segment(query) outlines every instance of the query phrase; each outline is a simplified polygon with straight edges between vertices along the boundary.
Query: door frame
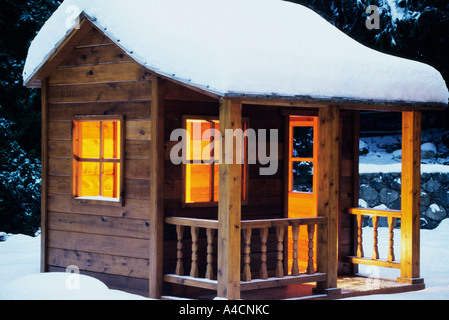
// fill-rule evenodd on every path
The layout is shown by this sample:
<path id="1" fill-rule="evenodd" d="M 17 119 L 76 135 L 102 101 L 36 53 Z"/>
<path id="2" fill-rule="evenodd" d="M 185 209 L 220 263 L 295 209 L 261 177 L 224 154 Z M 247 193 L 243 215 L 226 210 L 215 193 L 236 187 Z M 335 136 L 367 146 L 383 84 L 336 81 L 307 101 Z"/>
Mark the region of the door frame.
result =
<path id="1" fill-rule="evenodd" d="M 290 115 L 286 117 L 285 140 L 285 151 L 284 164 L 286 169 L 284 175 L 285 179 L 284 183 L 285 197 L 285 203 L 284 214 L 286 218 L 309 217 L 317 217 L 317 188 L 318 184 L 316 172 L 317 172 L 319 128 L 318 129 L 319 120 L 318 115 Z M 313 180 L 313 193 L 299 192 L 293 192 L 293 162 L 309 161 L 312 159 L 314 169 Z M 293 151 L 293 127 L 313 127 L 313 158 L 296 158 L 292 157 Z M 297 215 L 292 215 L 290 208 L 292 199 L 302 200 L 307 203 L 305 204 L 304 211 L 309 211 L 309 213 L 304 212 Z M 291 246 L 290 242 L 291 234 L 290 229 L 285 240 L 288 244 L 289 249 L 284 251 L 284 261 L 288 261 L 285 267 L 287 272 L 290 272 L 291 258 L 290 254 L 291 250 Z M 303 227 L 300 232 L 300 241 L 303 236 L 308 237 Z M 307 261 L 305 259 L 302 264 L 307 265 Z M 316 246 L 316 241 L 314 241 L 315 245 Z M 313 251 L 316 253 L 316 249 Z"/>

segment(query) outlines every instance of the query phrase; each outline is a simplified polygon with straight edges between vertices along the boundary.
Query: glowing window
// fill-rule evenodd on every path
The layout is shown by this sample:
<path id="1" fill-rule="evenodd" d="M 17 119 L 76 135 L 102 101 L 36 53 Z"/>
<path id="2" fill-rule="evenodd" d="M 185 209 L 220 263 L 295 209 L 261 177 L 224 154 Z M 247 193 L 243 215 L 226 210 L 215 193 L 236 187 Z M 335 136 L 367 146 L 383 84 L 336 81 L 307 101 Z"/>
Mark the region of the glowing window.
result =
<path id="1" fill-rule="evenodd" d="M 184 190 L 184 204 L 191 204 L 197 203 L 205 204 L 210 204 L 217 203 L 219 199 L 219 162 L 218 164 L 220 146 L 221 142 L 218 136 L 219 128 L 219 121 L 212 118 L 185 118 L 185 127 L 188 133 L 187 146 L 186 150 L 187 156 L 184 174 L 185 179 Z M 245 160 L 242 166 L 242 201 L 245 201 L 247 196 L 247 170 L 246 151 L 245 152 Z M 247 121 L 243 121 L 242 128 L 245 132 L 248 126 Z M 247 142 L 245 137 L 245 151 Z"/>
<path id="2" fill-rule="evenodd" d="M 315 142 L 317 138 L 317 128 L 316 119 L 307 117 L 292 117 L 290 123 L 290 133 L 289 172 L 289 192 L 309 193 L 313 193 L 314 185 L 314 166 L 316 163 L 317 158 L 316 151 L 317 144 Z"/>
<path id="3" fill-rule="evenodd" d="M 76 117 L 73 123 L 73 196 L 77 199 L 107 201 L 121 202 L 123 167 L 122 159 L 123 141 L 123 129 L 121 117 L 111 117 L 98 119 L 98 117 Z"/>

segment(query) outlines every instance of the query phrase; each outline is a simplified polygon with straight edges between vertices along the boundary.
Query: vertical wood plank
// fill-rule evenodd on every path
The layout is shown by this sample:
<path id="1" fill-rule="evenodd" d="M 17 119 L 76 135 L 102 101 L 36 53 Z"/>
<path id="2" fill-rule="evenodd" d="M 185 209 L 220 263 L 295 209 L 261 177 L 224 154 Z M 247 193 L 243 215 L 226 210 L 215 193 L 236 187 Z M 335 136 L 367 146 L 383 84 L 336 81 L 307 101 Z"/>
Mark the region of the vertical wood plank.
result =
<path id="1" fill-rule="evenodd" d="M 420 276 L 420 255 L 419 251 L 420 245 L 420 194 L 421 174 L 420 170 L 421 154 L 421 112 L 417 111 L 407 111 L 402 113 L 402 173 L 401 208 L 402 212 L 401 223 L 401 277 L 398 281 L 413 283 L 418 281 L 422 283 L 422 279 L 417 280 Z"/>
<path id="2" fill-rule="evenodd" d="M 241 227 L 241 165 L 235 164 L 236 148 L 235 140 L 232 146 L 225 146 L 226 136 L 226 129 L 241 129 L 242 123 L 242 106 L 240 102 L 229 100 L 220 100 L 220 113 L 219 117 L 222 140 L 221 157 L 222 161 L 219 166 L 219 193 L 218 216 L 219 223 L 218 240 L 218 283 L 217 296 L 231 300 L 240 299 L 240 283 Z M 233 151 L 234 159 L 233 164 L 225 163 L 227 147 Z"/>
<path id="3" fill-rule="evenodd" d="M 317 193 L 317 215 L 328 218 L 327 225 L 318 226 L 317 237 L 317 271 L 322 272 L 327 274 L 327 280 L 323 282 L 317 282 L 317 292 L 325 292 L 329 294 L 335 294 L 339 292 L 337 288 L 338 261 L 339 201 L 339 180 L 340 158 L 340 113 L 338 107 L 330 105 L 319 109 L 319 141 L 318 152 L 317 177 L 318 184 Z"/>
<path id="4" fill-rule="evenodd" d="M 152 136 L 151 153 L 153 161 L 151 169 L 151 187 L 150 196 L 151 202 L 150 225 L 150 246 L 149 291 L 149 296 L 156 299 L 160 298 L 162 294 L 163 282 L 163 240 L 164 218 L 164 197 L 163 193 L 164 187 L 164 158 L 165 152 L 164 147 L 164 121 L 165 115 L 164 88 L 163 81 L 154 74 L 152 76 L 152 104 L 151 102 Z"/>
<path id="5" fill-rule="evenodd" d="M 48 235 L 47 231 L 48 199 L 48 78 L 45 78 L 42 82 L 41 98 L 42 108 L 42 114 L 41 118 L 42 122 L 41 127 L 42 132 L 41 159 L 41 207 L 41 255 L 40 268 L 42 273 L 46 272 L 48 271 L 47 264 L 48 257 L 47 252 L 47 241 Z"/>

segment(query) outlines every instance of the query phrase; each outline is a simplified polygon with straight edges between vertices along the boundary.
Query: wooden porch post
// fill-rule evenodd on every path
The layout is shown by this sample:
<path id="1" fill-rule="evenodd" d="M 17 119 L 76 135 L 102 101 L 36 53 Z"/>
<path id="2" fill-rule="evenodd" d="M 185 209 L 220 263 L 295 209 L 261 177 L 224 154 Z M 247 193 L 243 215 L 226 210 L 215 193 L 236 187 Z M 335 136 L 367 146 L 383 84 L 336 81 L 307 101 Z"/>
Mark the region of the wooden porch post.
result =
<path id="1" fill-rule="evenodd" d="M 319 137 L 317 175 L 317 215 L 328 218 L 327 224 L 318 226 L 317 241 L 317 271 L 328 274 L 326 281 L 318 282 L 316 291 L 331 294 L 339 294 L 340 290 L 337 286 L 338 262 L 338 225 L 339 203 L 339 179 L 340 157 L 340 113 L 337 106 L 327 106 L 319 109 Z"/>
<path id="2" fill-rule="evenodd" d="M 163 282 L 163 241 L 164 219 L 164 199 L 163 195 L 164 183 L 164 121 L 165 117 L 164 100 L 164 87 L 162 81 L 157 75 L 153 74 L 152 79 L 152 93 L 151 116 L 152 121 L 151 150 L 151 155 L 153 160 L 151 170 L 151 186 L 150 193 L 151 205 L 150 228 L 150 248 L 149 259 L 150 263 L 149 270 L 149 294 L 150 298 L 158 299 L 162 296 Z"/>
<path id="3" fill-rule="evenodd" d="M 421 157 L 421 112 L 417 111 L 408 111 L 402 113 L 402 176 L 401 181 L 402 185 L 401 196 L 401 209 L 402 213 L 401 222 L 401 276 L 397 282 L 416 283 L 423 283 L 423 279 L 420 278 L 420 203 L 421 177 L 420 167 Z"/>
<path id="4" fill-rule="evenodd" d="M 234 159 L 233 164 L 225 163 L 226 148 L 225 143 L 227 129 L 241 129 L 242 119 L 242 107 L 241 103 L 230 100 L 220 100 L 220 113 L 219 117 L 220 125 L 220 130 L 222 137 L 221 145 L 222 149 L 221 158 L 221 162 L 219 166 L 219 193 L 218 216 L 219 223 L 218 230 L 218 285 L 217 296 L 231 300 L 240 299 L 241 230 L 241 165 L 235 161 L 236 153 L 236 141 L 230 146 L 233 151 Z"/>
<path id="5" fill-rule="evenodd" d="M 48 271 L 48 257 L 47 253 L 48 235 L 47 231 L 48 225 L 48 187 L 48 78 L 45 78 L 42 82 L 42 89 L 41 94 L 42 98 L 42 121 L 41 128 L 42 132 L 41 159 L 41 208 L 41 255 L 40 268 L 42 274 Z"/>

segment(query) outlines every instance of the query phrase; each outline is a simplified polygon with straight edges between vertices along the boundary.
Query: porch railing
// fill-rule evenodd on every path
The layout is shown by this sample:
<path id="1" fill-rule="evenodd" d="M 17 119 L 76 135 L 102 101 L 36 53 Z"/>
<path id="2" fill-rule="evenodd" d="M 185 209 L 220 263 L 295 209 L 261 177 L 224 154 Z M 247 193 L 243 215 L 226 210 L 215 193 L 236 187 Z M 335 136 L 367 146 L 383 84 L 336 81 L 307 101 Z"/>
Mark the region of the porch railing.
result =
<path id="1" fill-rule="evenodd" d="M 309 282 L 326 281 L 326 273 L 317 273 L 314 266 L 314 242 L 316 226 L 327 223 L 327 218 L 321 217 L 312 218 L 276 219 L 241 221 L 242 239 L 241 291 L 289 285 Z M 176 227 L 177 241 L 177 258 L 175 272 L 164 276 L 164 280 L 168 282 L 213 290 L 217 289 L 218 284 L 214 272 L 215 267 L 214 254 L 216 249 L 215 240 L 215 235 L 218 228 L 218 220 L 211 220 L 171 217 L 166 219 L 166 223 Z M 299 238 L 300 226 L 307 226 L 308 248 L 307 256 L 308 258 L 306 272 L 300 274 L 299 265 Z M 269 277 L 267 263 L 268 253 L 267 246 L 269 231 L 275 231 L 276 237 L 276 259 L 274 277 Z M 285 236 L 291 228 L 293 243 L 292 263 L 291 270 L 285 271 L 284 251 L 289 247 L 285 243 Z M 185 241 L 184 235 L 186 227 L 190 229 L 191 239 L 190 272 L 185 272 L 184 268 L 186 255 L 184 251 Z M 205 252 L 199 252 L 199 241 L 200 229 L 205 229 L 207 243 Z M 260 249 L 260 264 L 255 266 L 251 258 L 251 252 L 255 249 Z M 206 264 L 205 273 L 200 275 L 198 264 L 200 255 L 206 258 Z M 259 230 L 260 248 L 254 248 L 253 238 L 254 230 Z"/>
<path id="2" fill-rule="evenodd" d="M 396 259 L 394 251 L 394 229 L 397 218 L 401 218 L 401 211 L 391 210 L 382 210 L 358 208 L 351 208 L 348 213 L 356 216 L 357 220 L 357 255 L 355 256 L 348 257 L 351 262 L 357 264 L 364 264 L 390 268 L 401 269 L 401 262 Z M 389 234 L 388 249 L 386 254 L 387 258 L 381 258 L 379 253 L 378 242 L 378 236 L 379 218 L 381 217 L 385 217 L 387 218 Z M 373 225 L 373 245 L 371 258 L 365 256 L 365 251 L 363 245 L 363 226 L 364 216 L 371 216 Z"/>

